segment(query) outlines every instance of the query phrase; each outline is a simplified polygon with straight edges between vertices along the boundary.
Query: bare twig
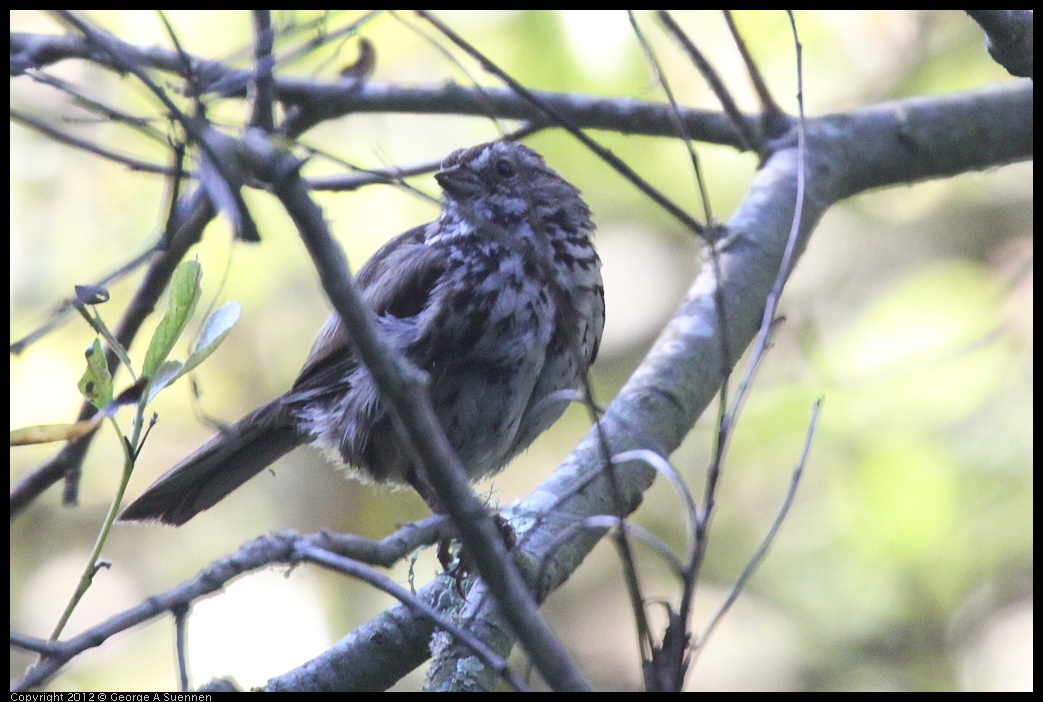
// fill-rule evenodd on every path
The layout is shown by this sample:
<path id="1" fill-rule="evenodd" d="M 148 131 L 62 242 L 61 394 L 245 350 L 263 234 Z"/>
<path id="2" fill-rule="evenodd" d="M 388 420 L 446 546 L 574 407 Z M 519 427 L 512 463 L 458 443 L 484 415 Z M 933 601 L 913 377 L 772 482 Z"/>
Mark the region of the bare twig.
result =
<path id="1" fill-rule="evenodd" d="M 796 74 L 799 115 L 797 123 L 797 150 L 798 168 L 796 174 L 796 196 L 794 213 L 786 246 L 780 267 L 766 301 L 764 313 L 751 357 L 737 390 L 734 407 L 731 412 L 733 420 L 739 416 L 752 384 L 752 380 L 768 346 L 782 292 L 791 270 L 801 228 L 805 194 L 807 136 L 804 112 L 802 49 L 792 12 L 789 12 L 796 54 Z"/>
<path id="2" fill-rule="evenodd" d="M 729 116 L 737 130 L 742 136 L 744 145 L 760 153 L 763 148 L 762 142 L 749 125 L 721 79 L 707 59 L 688 37 L 667 11 L 659 11 L 657 15 L 666 28 L 674 37 L 682 47 L 714 93 L 725 112 Z"/>
<path id="3" fill-rule="evenodd" d="M 183 693 L 189 691 L 190 687 L 187 652 L 187 633 L 189 606 L 186 602 L 172 609 L 175 621 L 175 645 L 177 656 L 180 689 Z"/>
<path id="4" fill-rule="evenodd" d="M 9 352 L 14 355 L 20 355 L 30 346 L 38 341 L 51 331 L 62 324 L 70 312 L 74 310 L 76 299 L 74 295 L 62 300 L 55 306 L 48 319 L 38 327 L 14 342 L 9 346 Z M 115 270 L 91 284 L 96 287 L 107 287 L 134 272 L 157 254 L 157 247 L 153 245 L 127 262 L 121 265 Z"/>
<path id="5" fill-rule="evenodd" d="M 275 62 L 273 51 L 274 33 L 271 22 L 271 10 L 252 10 L 254 26 L 254 92 L 251 116 L 248 124 L 270 133 L 275 127 L 274 113 L 275 91 L 273 71 Z"/>
<path id="6" fill-rule="evenodd" d="M 498 120 L 495 108 L 488 96 L 485 89 L 462 62 L 432 36 L 412 23 L 406 21 L 398 12 L 392 11 L 390 13 L 395 19 L 415 33 L 442 55 L 446 60 L 466 77 L 486 105 L 486 115 L 492 122 L 501 135 L 505 137 L 505 130 Z"/>
<path id="7" fill-rule="evenodd" d="M 41 120 L 12 107 L 9 112 L 12 120 L 49 137 L 56 141 L 94 154 L 103 158 L 125 166 L 134 171 L 167 175 L 171 173 L 169 167 L 140 160 L 106 148 L 87 139 L 64 132 Z"/>
<path id="8" fill-rule="evenodd" d="M 803 472 L 806 467 L 817 425 L 822 403 L 821 397 L 813 405 L 802 453 L 793 469 L 789 487 L 776 517 L 764 538 L 746 565 L 727 596 L 713 615 L 700 636 L 692 654 L 693 663 L 702 651 L 705 644 L 730 608 L 738 598 L 745 586 L 767 554 L 792 506 Z"/>
<path id="9" fill-rule="evenodd" d="M 652 649 L 651 631 L 644 607 L 645 598 L 640 583 L 636 562 L 629 542 L 628 531 L 624 526 L 628 511 L 621 487 L 608 437 L 600 423 L 600 417 L 593 400 L 589 377 L 584 377 L 586 404 L 592 419 L 602 456 L 603 473 L 608 483 L 615 514 L 621 526 L 614 532 L 614 540 L 622 561 L 624 581 L 637 626 L 638 642 L 643 660 L 647 658 L 646 652 Z"/>
<path id="10" fill-rule="evenodd" d="M 465 628 L 445 617 L 434 607 L 385 576 L 362 564 L 304 543 L 296 549 L 296 555 L 302 560 L 312 562 L 363 581 L 391 595 L 412 610 L 430 619 L 440 628 L 451 634 L 466 646 L 487 666 L 493 670 L 518 691 L 528 691 L 528 686 L 510 670 L 506 661 L 491 650 L 484 643 Z"/>
<path id="11" fill-rule="evenodd" d="M 430 22 L 444 35 L 480 63 L 485 69 L 499 78 L 521 97 L 528 102 L 555 124 L 565 129 L 599 157 L 694 233 L 699 234 L 703 233 L 703 225 L 691 218 L 686 212 L 671 201 L 637 174 L 621 159 L 586 135 L 566 114 L 560 112 L 523 86 L 489 59 L 438 19 L 425 11 L 417 11 L 418 15 Z"/>
<path id="12" fill-rule="evenodd" d="M 762 149 L 764 145 L 764 137 L 773 138 L 781 135 L 781 131 L 789 128 L 785 114 L 774 99 L 761 72 L 759 67 L 753 58 L 735 23 L 731 10 L 723 10 L 724 17 L 729 30 L 746 67 L 747 73 L 761 104 L 761 116 L 762 134 L 758 136 Z"/>
<path id="13" fill-rule="evenodd" d="M 700 194 L 700 201 L 703 207 L 705 220 L 710 223 L 714 220 L 707 187 L 692 140 L 680 115 L 680 107 L 676 100 L 666 75 L 663 71 L 655 51 L 638 25 L 634 11 L 628 10 L 628 16 L 632 27 L 645 55 L 647 61 L 653 70 L 655 78 L 662 88 L 671 108 L 671 115 L 676 127 L 678 137 L 686 147 Z"/>
<path id="14" fill-rule="evenodd" d="M 524 690 L 524 685 L 507 671 L 501 658 L 489 652 L 483 644 L 435 611 L 432 605 L 413 595 L 373 569 L 337 553 L 326 550 L 323 544 L 335 545 L 340 543 L 337 536 L 325 533 L 300 535 L 287 531 L 258 538 L 245 544 L 234 553 L 208 564 L 193 578 L 164 593 L 152 596 L 138 605 L 118 614 L 65 641 L 45 642 L 12 633 L 11 640 L 16 646 L 41 653 L 41 661 L 12 685 L 12 691 L 24 691 L 43 683 L 75 656 L 134 626 L 171 612 L 177 621 L 180 668 L 183 676 L 184 621 L 190 604 L 205 596 L 219 591 L 230 581 L 238 576 L 276 564 L 295 564 L 305 559 L 364 581 L 393 596 L 416 613 L 458 637 L 495 669 L 504 673 L 512 684 Z M 369 550 L 374 553 L 402 548 L 405 544 L 416 544 L 418 534 L 422 541 L 432 535 L 430 528 L 442 519 L 430 518 L 416 525 L 408 525 Z"/>

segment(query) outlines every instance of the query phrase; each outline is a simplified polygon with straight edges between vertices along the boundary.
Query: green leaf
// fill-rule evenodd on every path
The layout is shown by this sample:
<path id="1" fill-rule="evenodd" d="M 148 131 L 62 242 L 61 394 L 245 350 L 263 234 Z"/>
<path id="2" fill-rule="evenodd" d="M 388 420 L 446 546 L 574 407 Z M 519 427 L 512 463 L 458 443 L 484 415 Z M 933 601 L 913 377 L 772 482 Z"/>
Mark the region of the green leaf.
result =
<path id="1" fill-rule="evenodd" d="M 186 326 L 194 311 L 201 294 L 200 282 L 202 274 L 201 267 L 197 261 L 185 261 L 176 269 L 168 291 L 168 309 L 153 335 L 146 354 L 142 372 L 143 376 L 154 377 L 161 364 L 165 361 Z"/>
<path id="2" fill-rule="evenodd" d="M 213 312 L 206 322 L 197 341 L 194 349 L 186 361 L 180 374 L 182 375 L 192 370 L 212 354 L 228 335 L 238 320 L 241 314 L 241 306 L 236 302 L 229 302 Z"/>
<path id="3" fill-rule="evenodd" d="M 151 380 L 143 407 L 148 405 L 160 391 L 176 380 L 182 373 L 183 366 L 180 361 L 170 360 L 162 363 Z"/>
<path id="4" fill-rule="evenodd" d="M 112 378 L 109 371 L 101 343 L 100 338 L 96 338 L 86 354 L 87 367 L 78 384 L 79 390 L 88 401 L 98 409 L 105 407 L 112 400 L 113 394 Z"/>
<path id="5" fill-rule="evenodd" d="M 196 343 L 195 348 L 184 364 L 173 360 L 162 363 L 152 380 L 149 388 L 145 405 L 149 404 L 161 390 L 196 367 L 212 354 L 229 333 L 241 315 L 241 306 L 236 302 L 229 302 L 218 309 L 209 317 Z"/>

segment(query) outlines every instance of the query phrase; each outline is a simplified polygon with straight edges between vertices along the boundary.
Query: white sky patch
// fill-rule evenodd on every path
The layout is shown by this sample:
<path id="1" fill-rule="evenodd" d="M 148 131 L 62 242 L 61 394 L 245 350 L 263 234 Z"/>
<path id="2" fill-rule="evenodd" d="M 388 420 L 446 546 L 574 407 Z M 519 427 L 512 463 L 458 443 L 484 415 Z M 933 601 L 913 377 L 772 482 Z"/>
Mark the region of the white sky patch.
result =
<path id="1" fill-rule="evenodd" d="M 283 571 L 271 570 L 249 575 L 233 582 L 220 594 L 195 603 L 189 625 L 189 661 L 193 684 L 198 685 L 214 676 L 232 675 L 243 688 L 264 684 L 271 677 L 300 665 L 327 649 L 333 642 L 322 608 L 318 604 L 317 585 L 305 568 L 296 568 L 288 579 Z"/>
<path id="2" fill-rule="evenodd" d="M 632 53 L 626 49 L 635 40 L 625 12 L 621 10 L 561 10 L 559 12 L 571 46 L 581 67 L 592 77 L 599 80 L 606 80 L 618 75 L 624 67 L 624 62 L 632 59 Z"/>

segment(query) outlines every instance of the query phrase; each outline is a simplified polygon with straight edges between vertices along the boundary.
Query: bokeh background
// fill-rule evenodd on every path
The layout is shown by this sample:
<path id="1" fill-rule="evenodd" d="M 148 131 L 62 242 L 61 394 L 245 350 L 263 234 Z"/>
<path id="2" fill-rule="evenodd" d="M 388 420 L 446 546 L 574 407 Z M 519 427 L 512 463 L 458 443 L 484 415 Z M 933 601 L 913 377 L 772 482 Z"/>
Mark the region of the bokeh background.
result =
<path id="1" fill-rule="evenodd" d="M 700 632 L 774 519 L 800 452 L 813 401 L 823 396 L 824 410 L 796 502 L 766 561 L 695 664 L 690 689 L 894 690 L 1029 689 L 1032 683 L 1032 166 L 1018 165 L 864 195 L 837 206 L 825 217 L 785 292 L 782 324 L 738 430 L 720 491 L 693 629 Z M 199 400 L 184 380 L 166 391 L 153 406 L 159 416 L 129 489 L 132 496 L 210 435 L 198 412 L 231 421 L 289 387 L 329 307 L 289 220 L 264 193 L 245 193 L 265 239 L 260 247 L 232 243 L 227 221 L 215 222 L 194 252 L 204 268 L 205 302 L 239 301 L 244 317 L 219 351 L 195 373 Z M 43 323 L 57 301 L 140 253 L 155 240 L 165 201 L 163 183 L 11 125 L 11 340 Z M 254 536 L 280 529 L 348 531 L 378 538 L 427 511 L 417 496 L 346 481 L 309 449 L 300 449 L 183 529 L 118 525 L 108 541 L 103 569 L 66 630 L 71 635 L 176 584 Z M 594 211 L 605 274 L 609 324 L 592 380 L 599 399 L 608 403 L 648 349 L 702 263 L 693 237 L 567 135 L 548 131 L 527 141 L 582 191 Z M 799 12 L 808 115 L 852 110 L 897 98 L 973 89 L 1012 79 L 987 56 L 979 28 L 959 12 Z M 305 661 L 392 603 L 382 594 L 310 566 L 249 575 L 192 610 L 189 651 L 195 684 L 218 673 L 252 686 Z M 438 15 L 530 88 L 662 101 L 623 12 L 444 12 Z M 57 486 L 11 523 L 11 628 L 46 638 L 72 592 L 118 483 L 123 455 L 108 428 L 88 454 L 79 507 L 63 508 Z M 599 689 L 640 689 L 636 639 L 614 550 L 603 544 L 543 609 L 593 684 Z M 366 114 L 339 119 L 309 132 L 302 141 L 366 168 L 437 160 L 453 149 L 498 137 L 494 124 L 483 118 Z M 21 355 L 11 357 L 11 427 L 70 421 L 81 403 L 76 386 L 92 331 L 73 318 Z M 119 636 L 77 659 L 47 685 L 48 690 L 151 690 L 176 686 L 172 619 L 167 617 Z M 355 268 L 391 236 L 436 216 L 437 206 L 398 187 L 317 196 Z M 383 15 L 362 30 L 378 51 L 374 80 L 406 85 L 470 81 L 417 32 L 431 27 Z M 163 151 L 131 131 L 79 111 L 68 98 L 22 77 L 12 81 L 11 105 L 127 153 L 163 163 Z M 675 140 L 595 132 L 594 136 L 691 212 L 701 212 L 684 148 Z M 538 485 L 590 426 L 585 411 L 576 407 L 506 471 L 478 489 L 506 505 Z M 795 112 L 794 50 L 787 20 L 782 12 L 746 12 L 737 21 L 779 102 Z M 176 12 L 169 15 L 187 51 L 244 65 L 250 30 L 245 12 Z M 699 12 L 676 15 L 748 111 L 757 109 L 719 14 Z M 756 168 L 754 156 L 699 145 L 715 217 L 726 219 L 743 197 Z M 151 96 L 134 81 L 71 60 L 48 70 L 138 115 L 159 115 Z M 717 109 L 699 76 L 648 15 L 638 15 L 682 104 Z M 634 519 L 679 549 L 685 543 L 675 494 L 662 482 L 654 487 Z M 94 19 L 135 45 L 170 45 L 155 13 L 138 11 L 91 13 Z M 712 448 L 713 413 L 702 418 L 672 462 L 699 495 Z M 288 74 L 329 77 L 355 58 L 357 43 L 351 40 L 285 69 Z M 643 552 L 639 562 L 650 596 L 676 602 L 678 587 L 655 557 Z M 17 481 L 57 450 L 44 446 L 11 450 L 12 481 Z M 12 31 L 61 32 L 45 14 L 11 12 Z M 113 324 L 141 277 L 115 284 L 102 314 Z M 211 117 L 239 124 L 246 107 L 231 100 L 211 105 Z M 411 574 L 422 584 L 437 570 L 430 553 L 421 555 Z M 310 176 L 343 172 L 343 166 L 316 157 L 304 171 Z M 32 657 L 12 650 L 11 679 L 22 675 Z M 316 14 L 276 14 L 281 23 L 308 21 Z M 491 86 L 496 82 L 469 62 L 470 75 Z M 405 563 L 390 574 L 403 584 L 412 577 Z M 343 12 L 328 19 L 337 28 L 358 16 Z M 140 364 L 146 345 L 143 335 L 131 353 Z M 431 177 L 412 184 L 436 196 Z M 402 688 L 420 685 L 421 670 Z"/>

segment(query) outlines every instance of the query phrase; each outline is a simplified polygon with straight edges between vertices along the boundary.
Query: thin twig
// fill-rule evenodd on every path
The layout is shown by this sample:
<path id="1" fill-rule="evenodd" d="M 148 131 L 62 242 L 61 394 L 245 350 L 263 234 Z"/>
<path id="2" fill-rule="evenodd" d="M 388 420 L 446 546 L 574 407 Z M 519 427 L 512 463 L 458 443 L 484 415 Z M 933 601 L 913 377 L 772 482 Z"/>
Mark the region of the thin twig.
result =
<path id="1" fill-rule="evenodd" d="M 439 627 L 455 637 L 481 659 L 482 663 L 495 671 L 517 691 L 528 691 L 528 686 L 510 670 L 506 661 L 494 652 L 484 643 L 464 627 L 442 615 L 437 609 L 399 585 L 388 577 L 365 565 L 313 546 L 306 542 L 301 542 L 294 554 L 301 560 L 318 564 L 362 581 L 392 596 L 408 608 L 430 619 Z"/>
<path id="2" fill-rule="evenodd" d="M 87 152 L 127 167 L 133 171 L 167 175 L 171 174 L 170 167 L 140 160 L 135 158 L 103 147 L 89 140 L 64 132 L 45 122 L 29 115 L 16 108 L 12 107 L 10 113 L 11 120 L 39 132 L 59 142 Z"/>
<path id="3" fill-rule="evenodd" d="M 745 372 L 739 384 L 732 413 L 733 417 L 738 416 L 749 393 L 753 377 L 769 343 L 780 298 L 790 272 L 801 228 L 806 182 L 805 164 L 806 160 L 806 130 L 804 109 L 802 48 L 792 11 L 787 11 L 793 32 L 796 55 L 796 73 L 799 114 L 796 126 L 797 132 L 797 153 L 798 165 L 796 175 L 796 198 L 787 242 L 776 278 L 767 298 L 759 331 Z"/>
<path id="4" fill-rule="evenodd" d="M 486 106 L 486 115 L 492 122 L 501 135 L 505 137 L 506 133 L 497 117 L 495 108 L 485 89 L 461 61 L 457 58 L 432 36 L 412 23 L 408 22 L 393 9 L 389 14 L 403 25 L 415 33 L 442 55 L 448 62 L 466 76 L 472 87 L 481 98 Z"/>
<path id="5" fill-rule="evenodd" d="M 647 659 L 646 652 L 650 652 L 652 648 L 651 630 L 644 607 L 645 598 L 641 586 L 635 559 L 629 543 L 628 532 L 624 526 L 615 531 L 615 542 L 623 564 L 624 580 L 637 626 L 641 658 Z M 603 461 L 603 471 L 606 478 L 620 524 L 625 524 L 624 520 L 628 512 L 623 496 L 608 438 L 601 423 L 594 401 L 588 373 L 583 376 L 586 404 L 592 419 Z"/>
<path id="6" fill-rule="evenodd" d="M 353 191 L 369 185 L 378 184 L 397 184 L 431 202 L 438 203 L 439 199 L 424 193 L 405 183 L 405 178 L 429 174 L 441 169 L 442 159 L 420 163 L 410 166 L 393 166 L 382 169 L 367 169 L 356 166 L 332 155 L 305 145 L 312 152 L 350 169 L 351 173 L 307 178 L 309 186 L 313 191 Z M 546 129 L 546 125 L 527 124 L 504 135 L 503 140 L 517 141 Z"/>
<path id="7" fill-rule="evenodd" d="M 417 14 L 432 24 L 451 41 L 479 62 L 485 69 L 499 78 L 521 97 L 555 123 L 563 128 L 575 137 L 589 149 L 694 233 L 703 234 L 704 227 L 631 169 L 624 161 L 589 137 L 569 118 L 554 108 L 542 101 L 533 93 L 519 83 L 478 50 L 430 13 L 418 10 Z"/>
<path id="8" fill-rule="evenodd" d="M 720 77 L 709 62 L 688 37 L 667 11 L 662 10 L 657 13 L 659 19 L 678 42 L 706 81 L 727 115 L 741 135 L 745 146 L 760 153 L 760 142 L 756 135 L 749 125 Z"/>
<path id="9" fill-rule="evenodd" d="M 50 332 L 61 325 L 75 307 L 77 300 L 74 295 L 62 300 L 57 304 L 46 321 L 10 345 L 9 352 L 13 355 L 19 355 Z M 135 271 L 157 254 L 157 246 L 151 245 L 143 252 L 91 284 L 95 287 L 108 287 Z"/>
<path id="10" fill-rule="evenodd" d="M 711 618 L 700 637 L 693 651 L 691 662 L 694 663 L 704 648 L 704 644 L 712 634 L 730 608 L 739 597 L 745 586 L 766 556 L 792 506 L 798 487 L 808 460 L 823 400 L 819 398 L 813 405 L 802 453 L 792 472 L 789 487 L 777 515 L 764 538 L 746 565 L 725 599 Z"/>
<path id="11" fill-rule="evenodd" d="M 632 27 L 645 55 L 646 59 L 653 70 L 655 79 L 660 85 L 669 102 L 671 118 L 675 125 L 677 131 L 677 135 L 686 147 L 700 194 L 700 198 L 704 211 L 704 217 L 707 222 L 714 221 L 708 190 L 692 140 L 680 115 L 680 109 L 668 79 L 659 61 L 655 51 L 638 25 L 636 17 L 632 10 L 627 10 L 628 16 Z"/>
<path id="12" fill-rule="evenodd" d="M 723 14 L 730 33 L 744 63 L 748 75 L 760 102 L 761 110 L 761 122 L 765 132 L 758 136 L 758 142 L 762 156 L 766 155 L 763 150 L 765 146 L 763 138 L 765 134 L 771 138 L 777 135 L 776 129 L 786 129 L 788 125 L 779 123 L 780 118 L 784 118 L 785 114 L 774 99 L 758 65 L 754 60 L 746 43 L 740 33 L 730 10 L 724 10 Z"/>
<path id="13" fill-rule="evenodd" d="M 187 637 L 187 632 L 189 608 L 189 604 L 183 604 L 173 609 L 175 624 L 175 644 L 179 677 L 180 690 L 186 693 L 190 688 L 187 649 L 188 644 Z"/>
<path id="14" fill-rule="evenodd" d="M 273 72 L 275 60 L 273 52 L 274 36 L 271 20 L 271 10 L 253 10 L 251 15 L 254 23 L 254 95 L 249 125 L 271 133 L 275 127 L 274 112 L 275 90 Z"/>
<path id="15" fill-rule="evenodd" d="M 453 626 L 427 604 L 405 591 L 392 581 L 374 570 L 326 549 L 325 545 L 339 544 L 337 535 L 322 533 L 302 535 L 287 531 L 260 537 L 244 544 L 233 553 L 211 562 L 192 578 L 163 593 L 151 596 L 137 605 L 117 614 L 69 639 L 58 642 L 47 642 L 14 633 L 10 634 L 12 644 L 42 654 L 41 661 L 11 685 L 11 691 L 23 691 L 39 686 L 82 651 L 101 645 L 111 637 L 132 627 L 169 613 L 182 618 L 193 601 L 222 590 L 229 581 L 246 573 L 266 568 L 274 564 L 295 564 L 305 558 L 361 579 L 398 598 L 415 612 L 431 619 L 437 626 L 453 631 Z M 401 548 L 406 545 L 418 543 L 414 537 L 421 535 L 421 542 L 431 534 L 428 528 L 438 520 L 430 518 L 418 524 L 418 529 L 409 524 L 377 544 L 377 550 Z M 460 637 L 468 646 L 471 638 L 464 634 Z M 498 658 L 492 658 L 493 665 L 499 667 Z M 414 548 L 408 547 L 403 554 Z"/>
<path id="16" fill-rule="evenodd" d="M 109 33 L 95 27 L 71 11 L 53 11 L 62 19 L 111 56 L 115 63 L 141 81 L 164 106 L 172 119 L 176 120 L 185 131 L 199 147 L 203 157 L 202 164 L 212 169 L 221 179 L 234 203 L 235 211 L 230 213 L 236 226 L 237 234 L 242 240 L 255 242 L 261 240 L 242 198 L 239 180 L 231 169 L 233 164 L 219 154 L 215 143 L 216 133 L 208 131 L 205 121 L 190 118 L 171 100 L 166 91 L 160 88 L 140 66 L 124 57 L 120 50 L 125 45 Z M 202 103 L 197 100 L 197 108 L 202 109 Z"/>

